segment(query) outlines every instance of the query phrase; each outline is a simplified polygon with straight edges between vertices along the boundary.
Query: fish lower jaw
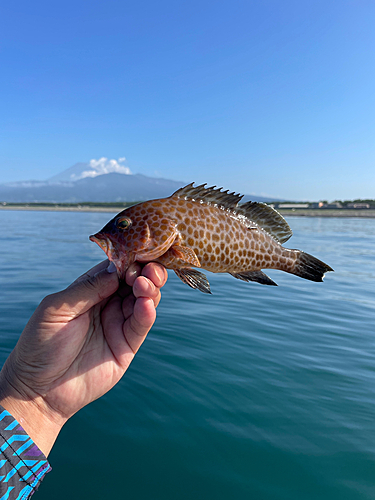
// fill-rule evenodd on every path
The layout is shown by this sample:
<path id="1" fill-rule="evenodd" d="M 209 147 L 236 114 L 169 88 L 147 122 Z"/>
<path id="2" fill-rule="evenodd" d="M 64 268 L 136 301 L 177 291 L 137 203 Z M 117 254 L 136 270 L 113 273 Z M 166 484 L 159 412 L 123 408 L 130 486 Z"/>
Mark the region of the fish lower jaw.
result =
<path id="1" fill-rule="evenodd" d="M 108 251 L 109 247 L 107 238 L 99 237 L 99 235 L 92 235 L 88 238 L 93 242 L 95 242 L 108 256 Z"/>

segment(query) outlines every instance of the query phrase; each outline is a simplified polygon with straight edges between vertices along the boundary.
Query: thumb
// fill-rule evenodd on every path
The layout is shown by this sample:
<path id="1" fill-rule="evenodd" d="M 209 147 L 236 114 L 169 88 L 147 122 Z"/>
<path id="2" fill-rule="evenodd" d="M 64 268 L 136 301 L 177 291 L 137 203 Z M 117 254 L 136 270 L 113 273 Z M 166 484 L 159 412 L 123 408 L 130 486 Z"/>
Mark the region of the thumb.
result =
<path id="1" fill-rule="evenodd" d="M 91 276 L 89 272 L 64 290 L 49 297 L 55 299 L 55 310 L 59 315 L 70 316 L 72 319 L 86 312 L 92 307 L 101 301 L 111 296 L 118 288 L 119 282 L 116 271 L 112 262 L 107 268 L 99 271 L 95 274 Z"/>

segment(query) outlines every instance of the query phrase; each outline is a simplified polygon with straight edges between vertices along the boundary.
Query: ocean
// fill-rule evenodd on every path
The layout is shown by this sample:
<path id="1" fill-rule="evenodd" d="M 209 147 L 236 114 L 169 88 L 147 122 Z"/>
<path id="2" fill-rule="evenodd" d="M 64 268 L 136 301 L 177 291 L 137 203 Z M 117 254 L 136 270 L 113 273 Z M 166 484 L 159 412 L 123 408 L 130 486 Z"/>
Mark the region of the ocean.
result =
<path id="1" fill-rule="evenodd" d="M 75 415 L 62 430 L 49 457 L 53 470 L 45 479 L 35 497 L 41 500 L 118 498 L 144 500 L 246 500 L 361 500 L 375 498 L 375 219 L 290 217 L 288 221 L 295 234 L 285 246 L 301 249 L 328 263 L 336 272 L 327 274 L 324 283 L 313 283 L 279 271 L 266 271 L 279 287 L 240 282 L 230 276 L 207 273 L 213 294 L 209 296 L 185 286 L 171 271 L 163 292 L 156 323 L 125 376 L 113 390 Z M 44 295 L 60 290 L 105 257 L 99 247 L 87 239 L 114 215 L 105 213 L 0 211 L 0 356 L 3 363 L 30 316 Z"/>

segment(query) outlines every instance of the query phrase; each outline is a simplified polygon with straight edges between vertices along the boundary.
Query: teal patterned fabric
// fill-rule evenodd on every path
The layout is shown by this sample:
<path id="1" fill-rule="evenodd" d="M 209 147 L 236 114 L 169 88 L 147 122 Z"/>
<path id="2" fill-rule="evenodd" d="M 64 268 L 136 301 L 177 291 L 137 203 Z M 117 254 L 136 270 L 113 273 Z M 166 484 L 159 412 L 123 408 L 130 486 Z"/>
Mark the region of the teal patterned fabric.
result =
<path id="1" fill-rule="evenodd" d="M 0 406 L 0 500 L 24 500 L 30 498 L 38 487 L 45 474 L 49 472 L 51 468 L 46 458 L 14 417 L 6 410 Z"/>

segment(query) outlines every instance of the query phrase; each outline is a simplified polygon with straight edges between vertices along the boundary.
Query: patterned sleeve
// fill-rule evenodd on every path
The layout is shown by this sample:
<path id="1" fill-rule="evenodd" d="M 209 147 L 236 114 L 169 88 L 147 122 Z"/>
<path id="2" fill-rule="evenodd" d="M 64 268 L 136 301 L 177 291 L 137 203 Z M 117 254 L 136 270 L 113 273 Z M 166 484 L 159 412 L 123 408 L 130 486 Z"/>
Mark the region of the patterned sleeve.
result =
<path id="1" fill-rule="evenodd" d="M 31 497 L 38 487 L 45 474 L 49 472 L 51 468 L 46 458 L 32 440 L 13 416 L 0 405 L 0 500 L 25 500 Z"/>

